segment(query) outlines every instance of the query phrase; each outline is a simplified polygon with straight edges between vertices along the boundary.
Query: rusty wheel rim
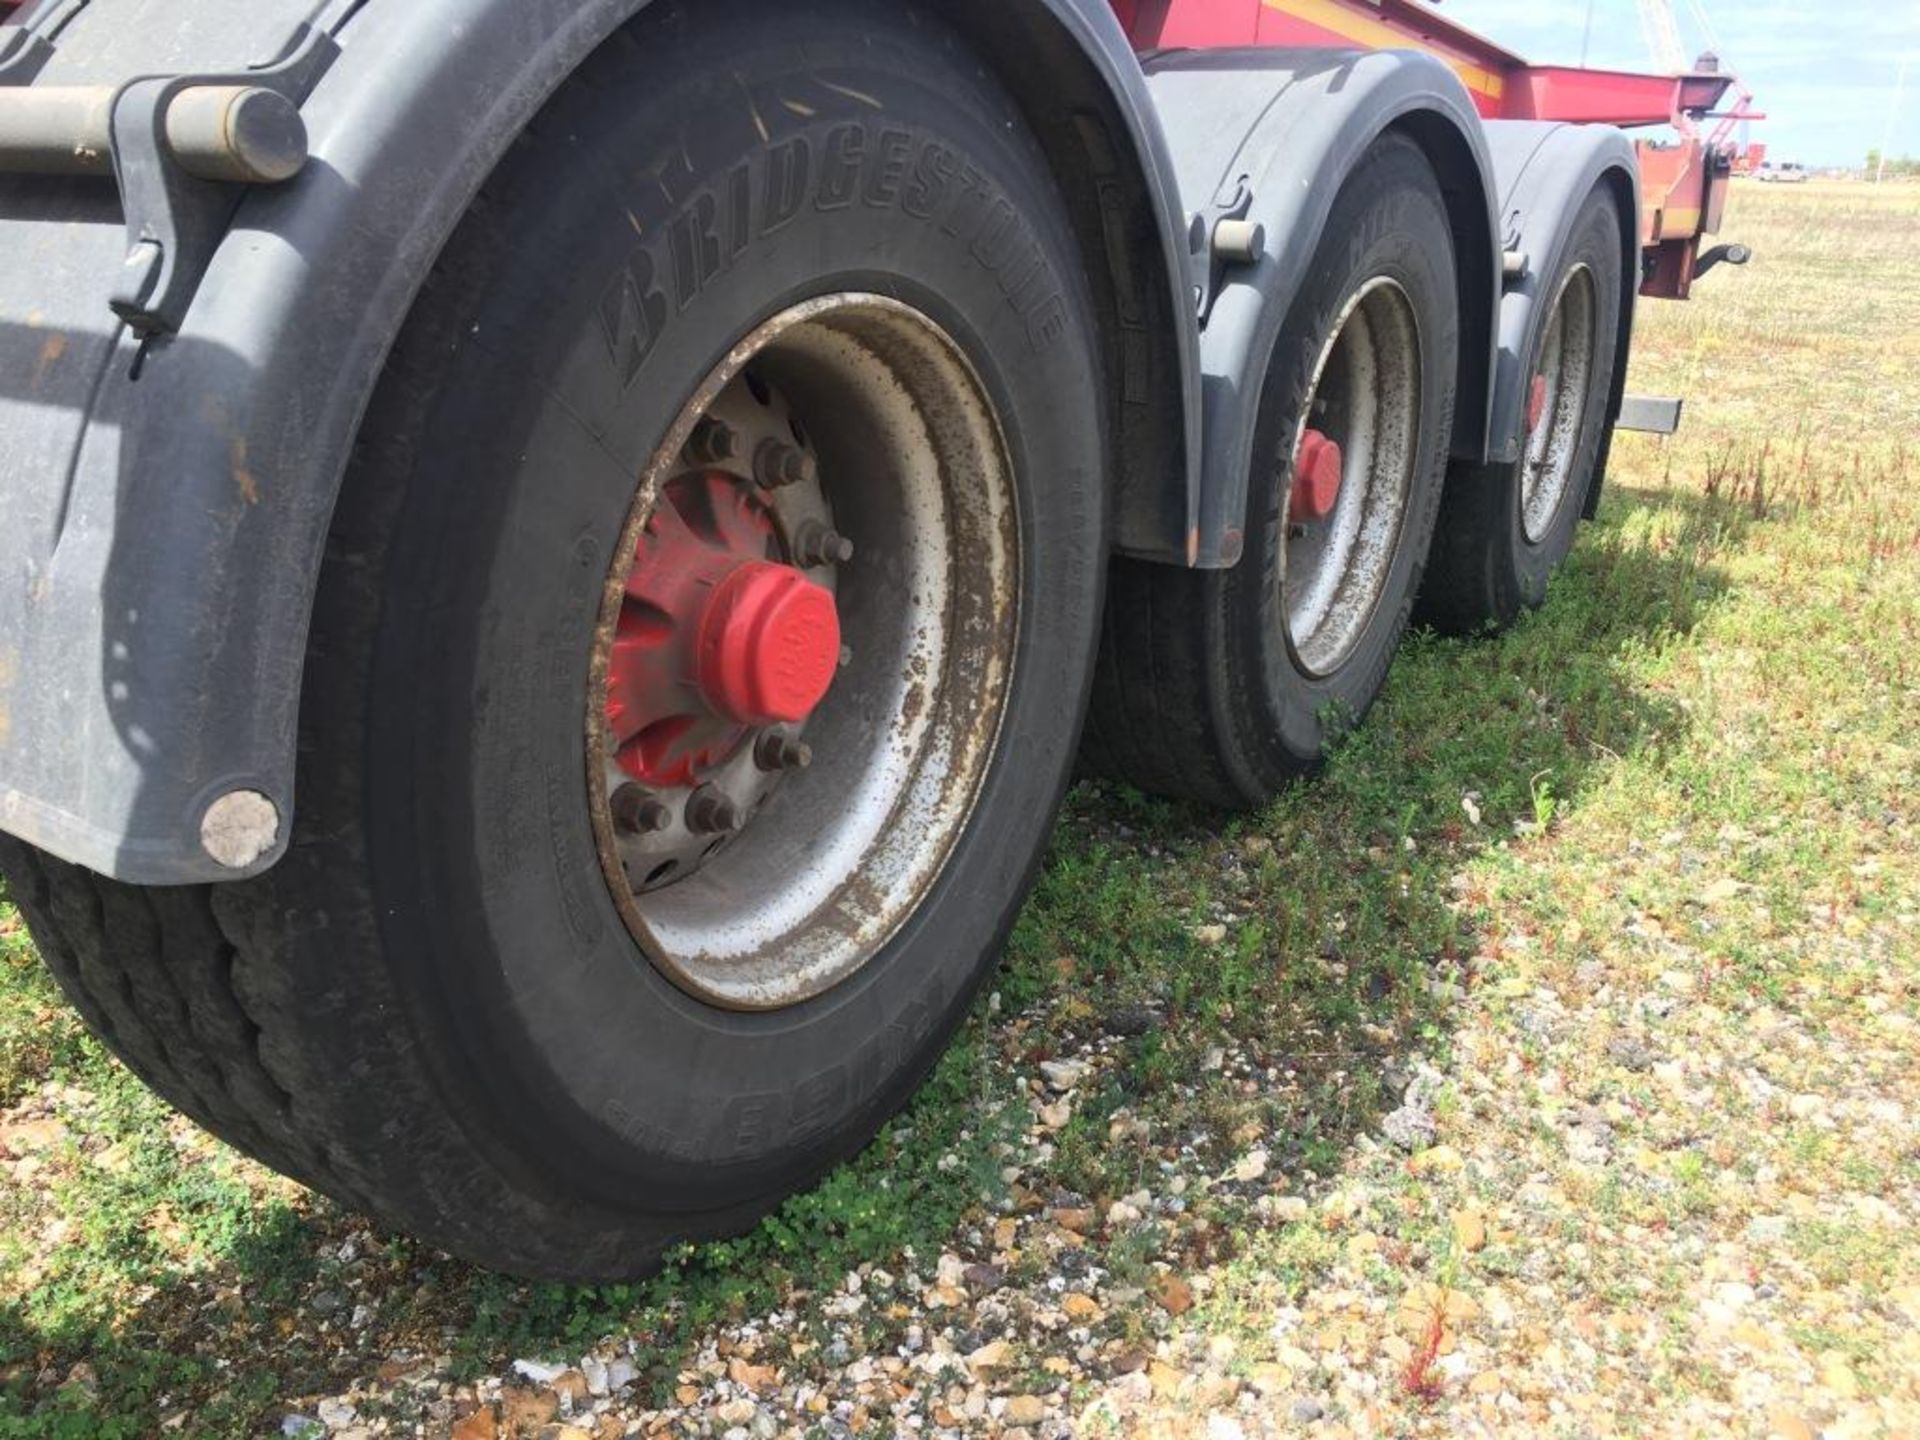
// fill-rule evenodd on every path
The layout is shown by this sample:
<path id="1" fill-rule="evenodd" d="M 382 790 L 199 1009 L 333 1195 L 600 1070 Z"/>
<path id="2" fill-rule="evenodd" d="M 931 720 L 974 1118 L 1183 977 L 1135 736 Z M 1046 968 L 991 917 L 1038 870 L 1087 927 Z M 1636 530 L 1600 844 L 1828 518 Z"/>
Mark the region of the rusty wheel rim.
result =
<path id="1" fill-rule="evenodd" d="M 1597 301 L 1593 274 L 1586 265 L 1575 265 L 1562 282 L 1543 342 L 1540 364 L 1532 380 L 1528 398 L 1528 422 L 1522 478 L 1521 513 L 1523 533 L 1530 544 L 1539 544 L 1555 523 L 1571 482 L 1586 422 L 1595 355 Z"/>
<path id="2" fill-rule="evenodd" d="M 998 738 L 1013 670 L 1019 566 L 1016 502 L 1005 442 L 980 382 L 955 342 L 923 312 L 888 297 L 847 292 L 796 304 L 743 338 L 692 395 L 642 478 L 608 581 L 594 645 L 589 714 L 589 799 L 601 865 L 617 908 L 646 957 L 681 989 L 726 1009 L 773 1010 L 807 1001 L 856 975 L 903 925 L 938 876 L 970 815 Z"/>
<path id="3" fill-rule="evenodd" d="M 1283 543 L 1280 584 L 1288 641 L 1302 669 L 1318 677 L 1333 672 L 1351 656 L 1387 589 L 1412 489 L 1423 389 L 1419 327 L 1411 299 L 1399 282 L 1384 276 L 1370 279 L 1348 299 L 1317 361 L 1308 401 L 1283 470 Z"/>

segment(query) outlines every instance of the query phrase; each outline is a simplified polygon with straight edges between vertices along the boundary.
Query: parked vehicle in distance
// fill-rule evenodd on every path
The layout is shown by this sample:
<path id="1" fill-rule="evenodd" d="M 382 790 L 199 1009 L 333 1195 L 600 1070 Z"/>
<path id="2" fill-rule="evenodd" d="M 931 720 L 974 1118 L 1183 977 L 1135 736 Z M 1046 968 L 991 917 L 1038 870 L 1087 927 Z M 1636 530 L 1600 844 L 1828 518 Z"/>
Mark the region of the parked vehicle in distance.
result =
<path id="1" fill-rule="evenodd" d="M 1637 295 L 1676 299 L 1743 246 L 1714 246 L 1734 154 L 1699 128 L 1735 81 L 1712 68 L 1659 76 L 1536 65 L 1408 0 L 1 0 L 0 8 L 0 867 L 46 961 L 92 1029 L 170 1102 L 268 1165 L 462 1256 L 527 1276 L 603 1280 L 643 1273 L 675 1241 L 738 1231 L 866 1143 L 927 1073 L 994 965 L 1035 874 L 1076 759 L 1146 790 L 1232 808 L 1261 805 L 1374 702 L 1408 623 L 1472 633 L 1536 606 L 1597 499 L 1616 425 L 1671 429 L 1678 407 L 1622 393 Z M 1672 125 L 1678 140 L 1637 147 L 1619 127 Z"/>

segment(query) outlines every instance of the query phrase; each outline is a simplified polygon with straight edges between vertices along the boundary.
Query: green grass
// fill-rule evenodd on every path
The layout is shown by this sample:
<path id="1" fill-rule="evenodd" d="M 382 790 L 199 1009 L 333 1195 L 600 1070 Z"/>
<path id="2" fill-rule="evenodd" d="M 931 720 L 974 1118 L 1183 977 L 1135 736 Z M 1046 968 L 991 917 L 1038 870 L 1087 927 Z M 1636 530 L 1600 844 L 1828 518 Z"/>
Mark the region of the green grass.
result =
<path id="1" fill-rule="evenodd" d="M 296 1190 L 175 1120 L 81 1031 L 40 969 L 12 909 L 0 904 L 0 1282 L 0 1435 L 135 1435 L 177 1415 L 186 1435 L 257 1432 L 300 1398 L 340 1388 L 398 1351 L 450 1356 L 455 1372 L 476 1373 L 529 1353 L 571 1355 L 611 1332 L 640 1338 L 659 1394 L 703 1331 L 831 1285 L 861 1262 L 925 1270 L 955 1235 L 989 1223 L 1008 1196 L 1000 1172 L 1029 1115 L 1019 1086 L 1038 1061 L 1098 1039 L 1118 1006 L 1149 1006 L 1158 1020 L 1143 1034 L 1099 1040 L 1118 1056 L 1021 1188 L 1078 1192 L 1098 1208 L 1166 1174 L 1218 1175 L 1257 1138 L 1280 1189 L 1320 1197 L 1374 1165 L 1355 1146 L 1394 1102 L 1382 1076 L 1418 1057 L 1458 1076 L 1564 1064 L 1570 1042 L 1600 1055 L 1608 1034 L 1570 1039 L 1530 1028 L 1536 989 L 1576 990 L 1597 968 L 1652 995 L 1683 971 L 1690 1016 L 1784 1014 L 1837 1054 L 1858 1043 L 1865 1000 L 1913 1006 L 1920 712 L 1920 193 L 1815 186 L 1740 193 L 1727 231 L 1759 251 L 1752 270 L 1714 275 L 1691 307 L 1645 306 L 1634 387 L 1693 395 L 1687 430 L 1674 442 L 1622 437 L 1606 502 L 1542 611 L 1494 639 L 1410 641 L 1381 704 L 1314 784 L 1294 788 L 1260 816 L 1229 821 L 1104 785 L 1075 791 L 996 988 L 920 1096 L 862 1157 L 741 1239 L 681 1252 L 655 1282 L 601 1289 L 523 1286 L 442 1259 Z M 1448 1218 L 1474 1181 L 1392 1173 L 1357 1218 L 1266 1225 L 1243 1194 L 1195 1189 L 1192 1225 L 1094 1239 L 1103 1266 L 1142 1285 L 1163 1265 L 1216 1274 L 1209 1316 L 1255 1340 L 1273 1303 L 1308 1298 L 1351 1265 L 1371 1284 L 1487 1284 L 1533 1262 L 1500 1238 L 1475 1257 L 1454 1254 Z M 1748 1220 L 1755 1148 L 1821 1183 L 1866 1194 L 1916 1181 L 1914 1156 L 1796 1123 L 1765 1139 L 1673 1133 L 1662 1074 L 1614 1069 L 1578 1100 L 1624 1107 L 1613 1143 L 1636 1160 L 1595 1183 L 1556 1170 L 1568 1243 L 1597 1223 L 1731 1232 Z M 1916 1273 L 1913 1239 L 1826 1215 L 1790 1230 L 1791 1260 L 1826 1286 Z M 1449 1082 L 1435 1108 L 1452 1143 L 1560 1165 L 1559 1133 Z M 1595 1252 L 1582 1276 L 1608 1305 L 1647 1303 L 1614 1256 Z M 1850 1355 L 1868 1385 L 1893 1383 L 1873 1350 L 1827 1320 L 1807 1334 Z M 1829 1083 L 1761 1053 L 1754 1061 L 1783 1091 Z M 1669 1383 L 1708 1385 L 1676 1342 Z M 1364 1228 L 1381 1248 L 1355 1260 L 1346 1238 Z M 1739 1103 L 1720 1077 L 1705 1077 L 1712 1105 Z M 895 1341 L 878 1306 L 868 1344 Z"/>

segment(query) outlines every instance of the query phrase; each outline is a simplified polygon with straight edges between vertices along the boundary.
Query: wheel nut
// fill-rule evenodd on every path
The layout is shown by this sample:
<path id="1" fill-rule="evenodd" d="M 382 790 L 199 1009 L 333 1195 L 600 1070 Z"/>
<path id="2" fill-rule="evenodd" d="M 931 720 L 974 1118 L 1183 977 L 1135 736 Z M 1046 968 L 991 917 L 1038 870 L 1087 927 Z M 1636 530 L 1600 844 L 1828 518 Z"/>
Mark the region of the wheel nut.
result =
<path id="1" fill-rule="evenodd" d="M 763 771 L 774 772 L 807 767 L 811 763 L 812 755 L 811 747 L 793 735 L 774 729 L 763 734 L 756 744 L 754 755 L 756 765 Z"/>
<path id="2" fill-rule="evenodd" d="M 685 458 L 692 464 L 703 465 L 717 464 L 734 458 L 739 453 L 739 435 L 733 427 L 716 418 L 709 416 L 700 419 L 684 449 Z"/>
<path id="3" fill-rule="evenodd" d="M 766 488 L 775 489 L 798 483 L 810 483 L 817 477 L 817 465 L 813 458 L 802 450 L 774 439 L 768 439 L 762 442 L 755 454 L 754 475 L 759 484 Z"/>
<path id="4" fill-rule="evenodd" d="M 689 798 L 686 807 L 686 821 L 689 829 L 701 834 L 721 834 L 733 832 L 741 826 L 738 807 L 730 797 L 713 785 L 701 785 Z"/>
<path id="5" fill-rule="evenodd" d="M 808 521 L 800 527 L 795 536 L 793 549 L 795 563 L 803 567 L 845 563 L 852 558 L 854 551 L 853 541 L 816 521 Z"/>
<path id="6" fill-rule="evenodd" d="M 673 824 L 671 808 L 645 787 L 630 782 L 621 785 L 610 798 L 609 806 L 614 825 L 620 832 L 633 835 L 659 833 Z"/>

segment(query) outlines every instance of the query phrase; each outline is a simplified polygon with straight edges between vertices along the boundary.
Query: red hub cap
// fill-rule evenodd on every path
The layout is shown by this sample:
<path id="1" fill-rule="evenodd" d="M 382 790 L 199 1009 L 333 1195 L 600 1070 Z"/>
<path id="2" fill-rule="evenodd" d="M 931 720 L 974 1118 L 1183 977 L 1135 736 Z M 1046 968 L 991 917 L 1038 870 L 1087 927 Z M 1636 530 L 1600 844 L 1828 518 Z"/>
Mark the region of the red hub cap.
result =
<path id="1" fill-rule="evenodd" d="M 833 595 L 791 566 L 758 559 L 735 567 L 713 592 L 701 616 L 696 672 L 702 692 L 716 712 L 740 725 L 757 727 L 803 720 L 826 693 L 838 664 L 840 633 Z"/>
<path id="2" fill-rule="evenodd" d="M 1532 380 L 1529 395 L 1527 418 L 1527 433 L 1530 435 L 1537 431 L 1545 413 L 1548 396 L 1548 382 L 1545 375 L 1536 375 Z"/>
<path id="3" fill-rule="evenodd" d="M 609 659 L 605 716 L 619 766 L 637 780 L 662 787 L 695 784 L 704 770 L 729 758 L 755 728 L 802 721 L 823 698 L 837 670 L 841 641 L 834 596 L 797 568 L 781 562 L 773 515 L 747 484 L 724 472 L 708 471 L 669 481 L 645 526 L 626 586 Z"/>
<path id="4" fill-rule="evenodd" d="M 1304 433 L 1295 457 L 1293 484 L 1289 507 L 1289 519 L 1297 524 L 1324 519 L 1333 512 L 1338 500 L 1343 476 L 1344 460 L 1340 446 L 1321 432 L 1310 428 Z"/>

